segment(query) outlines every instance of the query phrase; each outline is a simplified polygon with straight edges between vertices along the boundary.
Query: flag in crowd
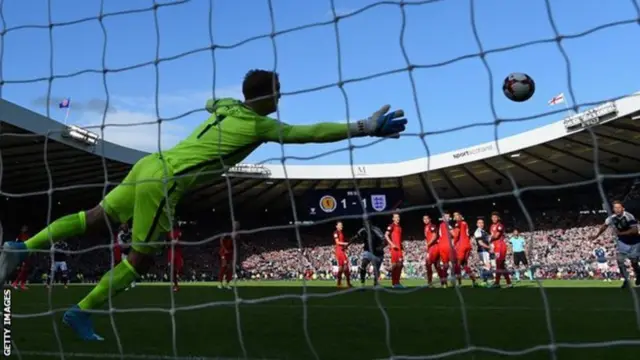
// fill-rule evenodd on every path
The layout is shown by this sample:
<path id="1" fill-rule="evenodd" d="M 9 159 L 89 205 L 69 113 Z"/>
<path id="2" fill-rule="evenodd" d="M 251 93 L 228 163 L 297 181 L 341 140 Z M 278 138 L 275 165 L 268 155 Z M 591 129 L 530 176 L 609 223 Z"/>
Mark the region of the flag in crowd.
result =
<path id="1" fill-rule="evenodd" d="M 59 104 L 59 108 L 62 109 L 66 109 L 66 112 L 63 123 L 66 124 L 70 114 L 71 106 L 70 108 L 71 101 L 70 97 L 66 97 L 68 98 L 64 98 Z"/>
<path id="2" fill-rule="evenodd" d="M 65 109 L 70 107 L 70 98 L 64 98 L 59 104 L 59 108 L 61 109 Z"/>

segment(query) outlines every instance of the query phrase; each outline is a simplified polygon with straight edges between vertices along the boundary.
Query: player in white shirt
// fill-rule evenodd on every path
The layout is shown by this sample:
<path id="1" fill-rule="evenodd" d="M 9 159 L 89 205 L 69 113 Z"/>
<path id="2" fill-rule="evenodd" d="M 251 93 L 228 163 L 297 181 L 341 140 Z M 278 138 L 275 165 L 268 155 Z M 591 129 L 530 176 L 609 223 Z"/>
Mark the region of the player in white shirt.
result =
<path id="1" fill-rule="evenodd" d="M 485 224 L 483 219 L 478 219 L 476 224 L 477 228 L 474 233 L 474 238 L 476 242 L 477 246 L 477 251 L 483 267 L 480 273 L 482 279 L 485 285 L 487 284 L 488 280 L 492 274 L 492 264 L 490 256 L 491 251 L 492 251 L 490 243 L 490 237 L 489 233 L 485 229 Z"/>
<path id="2" fill-rule="evenodd" d="M 616 245 L 617 261 L 620 273 L 623 277 L 624 281 L 622 287 L 629 287 L 629 276 L 625 262 L 628 258 L 635 273 L 635 285 L 640 287 L 640 238 L 639 234 L 638 223 L 634 215 L 626 211 L 621 201 L 612 202 L 613 214 L 606 219 L 604 224 L 600 228 L 598 232 L 593 238 L 594 241 L 609 228 L 613 228 L 617 236 Z"/>
<path id="3" fill-rule="evenodd" d="M 601 246 L 593 250 L 593 254 L 596 260 L 597 264 L 597 268 L 599 271 L 602 278 L 606 281 L 610 281 L 609 276 L 609 268 L 608 261 L 606 257 L 606 249 Z"/>
<path id="4" fill-rule="evenodd" d="M 51 286 L 55 280 L 57 275 L 60 275 L 65 288 L 67 288 L 69 279 L 68 276 L 68 269 L 67 262 L 68 254 L 65 252 L 69 251 L 68 245 L 65 241 L 61 241 L 56 243 L 54 247 L 53 259 L 49 276 L 47 278 L 47 287 Z"/>

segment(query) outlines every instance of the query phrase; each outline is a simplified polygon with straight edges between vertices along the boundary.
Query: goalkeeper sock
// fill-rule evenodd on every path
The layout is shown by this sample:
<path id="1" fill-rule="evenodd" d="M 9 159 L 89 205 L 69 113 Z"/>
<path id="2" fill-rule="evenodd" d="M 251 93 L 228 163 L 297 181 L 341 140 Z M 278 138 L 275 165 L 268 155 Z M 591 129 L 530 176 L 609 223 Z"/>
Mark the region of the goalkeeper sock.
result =
<path id="1" fill-rule="evenodd" d="M 365 284 L 366 276 L 366 269 L 362 267 L 361 266 L 359 270 L 360 280 L 361 284 Z"/>
<path id="2" fill-rule="evenodd" d="M 516 281 L 520 281 L 520 272 L 521 271 L 517 270 L 515 272 L 515 277 Z"/>
<path id="3" fill-rule="evenodd" d="M 527 278 L 528 276 L 529 280 L 533 280 L 533 279 L 532 271 L 531 270 L 527 270 Z"/>
<path id="4" fill-rule="evenodd" d="M 26 247 L 31 250 L 47 248 L 50 244 L 50 236 L 54 243 L 65 238 L 84 234 L 86 227 L 86 215 L 84 211 L 74 214 L 65 216 L 58 219 L 53 222 L 47 227 L 29 239 L 25 243 Z"/>
<path id="5" fill-rule="evenodd" d="M 95 309 L 101 306 L 108 301 L 109 296 L 115 297 L 118 294 L 124 290 L 135 280 L 139 277 L 138 273 L 127 260 L 124 260 L 104 275 L 102 277 L 100 281 L 88 295 L 78 303 L 78 307 L 83 310 L 91 309 Z"/>

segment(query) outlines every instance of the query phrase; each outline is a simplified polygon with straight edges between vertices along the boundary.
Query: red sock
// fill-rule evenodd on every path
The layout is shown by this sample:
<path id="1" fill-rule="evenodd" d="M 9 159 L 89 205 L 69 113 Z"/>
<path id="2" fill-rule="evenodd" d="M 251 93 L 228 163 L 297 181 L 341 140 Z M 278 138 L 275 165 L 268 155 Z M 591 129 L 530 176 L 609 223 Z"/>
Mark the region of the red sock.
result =
<path id="1" fill-rule="evenodd" d="M 228 283 L 232 282 L 233 278 L 233 271 L 232 267 L 228 267 L 226 274 L 226 280 Z"/>
<path id="2" fill-rule="evenodd" d="M 448 266 L 445 264 L 440 270 L 439 275 L 441 284 L 446 284 L 447 280 Z"/>
<path id="3" fill-rule="evenodd" d="M 344 271 L 345 276 L 346 280 L 348 286 L 351 287 L 350 276 L 350 270 L 348 266 L 347 266 Z"/>
<path id="4" fill-rule="evenodd" d="M 20 271 L 14 283 L 14 284 L 18 284 L 21 283 L 22 285 L 26 285 L 27 277 L 28 279 L 29 270 L 27 266 L 23 264 L 21 267 Z"/>
<path id="5" fill-rule="evenodd" d="M 461 268 L 460 264 L 456 263 L 454 266 L 454 274 L 457 276 L 461 276 Z"/>
<path id="6" fill-rule="evenodd" d="M 20 274 L 19 282 L 25 285 L 28 277 L 28 272 L 25 268 L 25 270 L 22 270 Z"/>
<path id="7" fill-rule="evenodd" d="M 219 276 L 218 278 L 221 283 L 223 282 L 226 271 L 226 267 L 222 267 L 222 265 L 219 270 Z"/>
<path id="8" fill-rule="evenodd" d="M 509 276 L 508 270 L 507 272 L 505 268 L 504 275 L 505 281 L 507 285 L 510 285 L 511 283 L 510 274 Z"/>
<path id="9" fill-rule="evenodd" d="M 341 286 L 342 282 L 342 278 L 343 270 L 342 268 L 339 268 L 337 275 L 337 285 L 340 286 Z"/>
<path id="10" fill-rule="evenodd" d="M 433 279 L 433 272 L 432 265 L 428 263 L 427 262 L 426 268 L 427 276 L 427 280 L 429 284 L 431 284 Z"/>
<path id="11" fill-rule="evenodd" d="M 176 268 L 174 266 L 173 271 L 173 283 L 175 287 L 178 287 L 178 272 Z"/>
<path id="12" fill-rule="evenodd" d="M 391 281 L 392 285 L 396 285 L 396 281 L 397 267 L 396 265 L 393 265 L 391 271 Z"/>
<path id="13" fill-rule="evenodd" d="M 396 265 L 392 271 L 392 285 L 395 285 L 400 284 L 400 280 L 402 271 L 402 269 L 401 265 Z"/>
<path id="14" fill-rule="evenodd" d="M 503 270 L 502 271 L 502 266 L 499 264 L 497 264 L 495 274 L 495 283 L 499 285 L 501 278 Z"/>

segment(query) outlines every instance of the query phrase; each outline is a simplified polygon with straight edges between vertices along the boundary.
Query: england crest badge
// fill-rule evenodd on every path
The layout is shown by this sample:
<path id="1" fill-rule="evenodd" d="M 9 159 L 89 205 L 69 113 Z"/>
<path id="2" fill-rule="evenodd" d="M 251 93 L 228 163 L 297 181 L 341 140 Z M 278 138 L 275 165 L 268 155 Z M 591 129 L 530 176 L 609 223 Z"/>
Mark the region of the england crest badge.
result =
<path id="1" fill-rule="evenodd" d="M 387 205 L 386 199 L 386 195 L 371 195 L 371 205 L 373 209 L 374 210 L 378 212 L 384 211 L 386 209 Z"/>

